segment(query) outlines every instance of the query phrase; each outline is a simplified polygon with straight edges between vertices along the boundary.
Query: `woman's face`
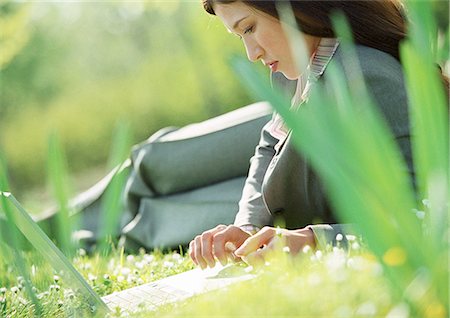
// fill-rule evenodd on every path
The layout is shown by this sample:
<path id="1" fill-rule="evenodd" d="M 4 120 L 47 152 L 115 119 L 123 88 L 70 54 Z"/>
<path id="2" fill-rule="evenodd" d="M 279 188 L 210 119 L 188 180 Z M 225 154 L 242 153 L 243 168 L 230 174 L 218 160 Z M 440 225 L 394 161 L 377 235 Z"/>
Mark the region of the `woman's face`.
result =
<path id="1" fill-rule="evenodd" d="M 306 67 L 306 65 L 297 67 L 296 60 L 292 54 L 288 39 L 279 20 L 265 13 L 255 9 L 241 2 L 237 1 L 229 4 L 215 4 L 214 11 L 224 24 L 227 29 L 231 32 L 238 35 L 242 40 L 246 49 L 247 55 L 250 61 L 255 61 L 260 60 L 274 72 L 278 71 L 283 73 L 289 79 L 297 79 Z M 303 34 L 305 40 L 310 54 L 314 51 L 321 39 Z"/>

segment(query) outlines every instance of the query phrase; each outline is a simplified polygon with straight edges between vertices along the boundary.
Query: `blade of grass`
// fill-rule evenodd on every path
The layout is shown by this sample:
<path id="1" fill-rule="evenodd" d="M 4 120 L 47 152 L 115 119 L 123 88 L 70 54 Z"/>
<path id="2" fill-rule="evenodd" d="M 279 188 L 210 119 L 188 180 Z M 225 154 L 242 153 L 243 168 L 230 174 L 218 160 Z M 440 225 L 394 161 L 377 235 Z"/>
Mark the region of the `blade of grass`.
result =
<path id="1" fill-rule="evenodd" d="M 405 3 L 410 20 L 408 33 L 411 40 L 414 44 L 414 47 L 424 54 L 426 54 L 428 59 L 435 61 L 437 57 L 437 24 L 436 24 L 431 5 L 432 1 L 408 0 Z"/>
<path id="2" fill-rule="evenodd" d="M 116 234 L 120 223 L 120 214 L 122 210 L 122 204 L 121 196 L 127 177 L 127 173 L 125 169 L 125 165 L 129 152 L 131 144 L 130 130 L 128 124 L 120 123 L 117 128 L 113 140 L 113 145 L 110 157 L 109 158 L 109 167 L 115 167 L 115 173 L 109 185 L 104 198 L 102 201 L 101 220 L 102 227 L 100 230 L 100 253 L 109 254 L 111 247 L 110 245 L 114 235 Z"/>
<path id="3" fill-rule="evenodd" d="M 5 236 L 13 253 L 16 265 L 20 274 L 24 279 L 25 289 L 34 307 L 34 314 L 37 318 L 42 316 L 42 306 L 31 285 L 31 280 L 27 268 L 25 259 L 24 259 L 18 246 L 18 230 L 14 221 L 11 205 L 2 194 L 4 192 L 9 190 L 9 184 L 7 176 L 7 170 L 5 161 L 0 153 L 0 195 L 1 207 L 6 217 L 8 228 L 6 230 Z"/>
<path id="4" fill-rule="evenodd" d="M 104 314 L 109 311 L 108 307 L 94 291 L 70 262 L 67 258 L 55 245 L 35 222 L 31 218 L 29 214 L 22 207 L 12 194 L 8 192 L 0 192 L 0 200 L 5 203 L 11 217 L 11 222 L 16 225 L 18 229 L 22 232 L 41 255 L 49 262 L 52 267 L 70 282 L 74 288 L 86 298 L 93 312 Z"/>
<path id="5" fill-rule="evenodd" d="M 402 44 L 400 52 L 405 71 L 408 95 L 410 100 L 410 110 L 413 134 L 412 143 L 413 153 L 417 174 L 417 181 L 419 197 L 429 199 L 429 204 L 425 206 L 427 231 L 430 233 L 429 238 L 438 250 L 432 279 L 432 283 L 437 286 L 440 299 L 449 313 L 449 295 L 450 278 L 449 269 L 450 259 L 449 245 L 450 183 L 449 152 L 449 127 L 448 106 L 438 70 L 435 64 L 435 56 L 441 57 L 442 53 L 436 51 L 436 45 L 432 45 L 437 39 L 437 26 L 432 16 L 431 2 L 418 3 L 409 0 L 407 4 L 414 23 L 410 33 L 410 40 Z M 448 47 L 448 38 L 445 43 Z M 448 59 L 448 50 L 445 55 Z"/>
<path id="6" fill-rule="evenodd" d="M 71 238 L 72 233 L 74 229 L 70 216 L 71 212 L 68 204 L 69 194 L 68 177 L 65 156 L 56 132 L 50 134 L 48 142 L 48 172 L 50 187 L 51 187 L 58 206 L 58 212 L 56 218 L 57 223 L 56 234 L 59 244 L 66 255 L 73 256 L 75 251 L 74 243 Z"/>

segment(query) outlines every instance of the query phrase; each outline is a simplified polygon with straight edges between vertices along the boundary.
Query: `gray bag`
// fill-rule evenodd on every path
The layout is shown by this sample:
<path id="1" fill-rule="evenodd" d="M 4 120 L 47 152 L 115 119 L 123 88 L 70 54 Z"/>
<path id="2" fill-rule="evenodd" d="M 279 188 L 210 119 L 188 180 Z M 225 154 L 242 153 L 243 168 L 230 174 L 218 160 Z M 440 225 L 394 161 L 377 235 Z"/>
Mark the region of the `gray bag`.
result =
<path id="1" fill-rule="evenodd" d="M 132 171 L 125 190 L 127 214 L 133 217 L 123 229 L 128 247 L 144 246 L 152 248 L 173 247 L 186 244 L 198 234 L 219 224 L 228 224 L 233 223 L 249 166 L 249 161 L 259 140 L 262 127 L 269 121 L 271 114 L 270 105 L 261 102 L 244 107 L 215 118 L 175 130 L 161 133 L 155 138 L 134 148 L 132 154 Z"/>
<path id="2" fill-rule="evenodd" d="M 150 248 L 170 248 L 185 245 L 198 234 L 219 224 L 228 224 L 233 223 L 251 157 L 259 140 L 262 127 L 270 120 L 272 110 L 267 103 L 262 102 L 247 106 L 205 121 L 180 128 L 171 127 L 160 130 L 144 142 L 134 147 L 126 168 L 127 182 L 123 192 L 122 213 L 121 218 L 118 222 L 116 235 L 124 238 L 126 247 L 132 249 L 141 247 Z M 76 208 L 81 230 L 77 234 L 89 248 L 98 240 L 101 213 L 101 201 L 114 173 L 112 172 L 98 183 L 72 200 L 70 205 Z M 51 235 L 56 225 L 54 208 L 40 221 L 40 225 Z"/>

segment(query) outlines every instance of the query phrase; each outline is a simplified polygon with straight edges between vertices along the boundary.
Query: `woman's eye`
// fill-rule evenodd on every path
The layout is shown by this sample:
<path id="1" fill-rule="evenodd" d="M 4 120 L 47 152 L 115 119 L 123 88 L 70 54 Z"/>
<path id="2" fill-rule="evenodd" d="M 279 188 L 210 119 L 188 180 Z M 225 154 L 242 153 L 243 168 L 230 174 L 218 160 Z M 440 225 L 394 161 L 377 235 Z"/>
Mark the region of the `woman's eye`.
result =
<path id="1" fill-rule="evenodd" d="M 249 33 L 253 31 L 253 26 L 248 27 L 246 30 L 245 28 L 244 34 L 245 34 Z"/>

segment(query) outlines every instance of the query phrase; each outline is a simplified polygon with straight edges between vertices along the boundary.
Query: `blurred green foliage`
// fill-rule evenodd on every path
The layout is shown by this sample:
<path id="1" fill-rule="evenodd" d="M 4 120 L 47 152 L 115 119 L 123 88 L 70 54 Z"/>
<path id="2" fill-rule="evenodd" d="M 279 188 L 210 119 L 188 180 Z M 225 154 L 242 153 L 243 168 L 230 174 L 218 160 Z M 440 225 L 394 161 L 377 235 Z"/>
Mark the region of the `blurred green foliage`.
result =
<path id="1" fill-rule="evenodd" d="M 132 143 L 141 141 L 163 126 L 177 126 L 205 119 L 252 102 L 227 66 L 228 56 L 236 53 L 245 54 L 239 39 L 229 35 L 218 19 L 209 16 L 202 10 L 200 1 L 142 2 L 115 2 L 95 3 L 89 2 L 51 3 L 45 2 L 26 4 L 18 2 L 2 1 L 0 5 L 1 54 L 0 69 L 0 147 L 9 163 L 12 189 L 26 190 L 44 184 L 48 134 L 55 129 L 67 154 L 70 172 L 78 172 L 89 167 L 104 166 L 109 152 L 113 129 L 119 119 L 131 122 Z M 9 40 L 17 44 L 10 51 L 6 50 Z"/>

